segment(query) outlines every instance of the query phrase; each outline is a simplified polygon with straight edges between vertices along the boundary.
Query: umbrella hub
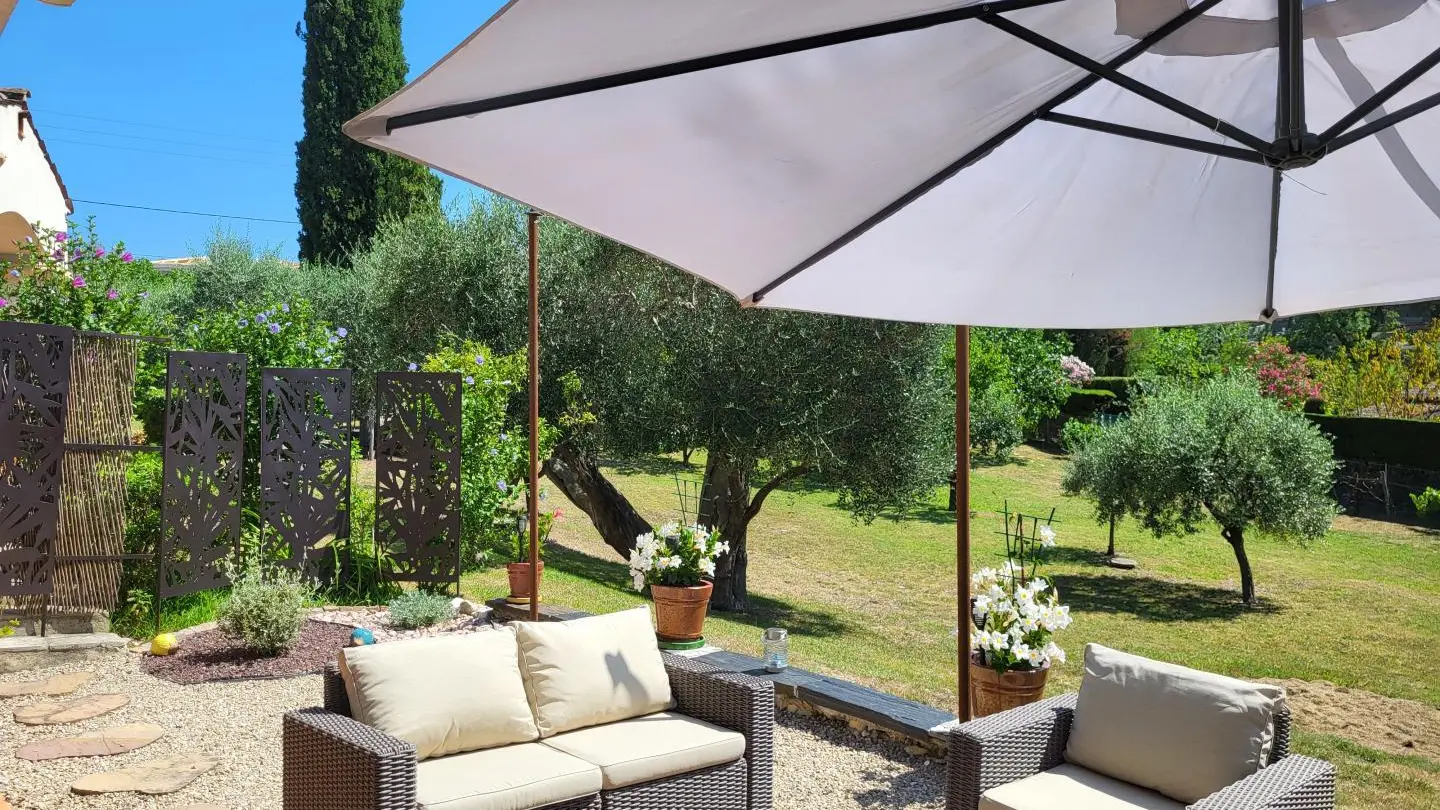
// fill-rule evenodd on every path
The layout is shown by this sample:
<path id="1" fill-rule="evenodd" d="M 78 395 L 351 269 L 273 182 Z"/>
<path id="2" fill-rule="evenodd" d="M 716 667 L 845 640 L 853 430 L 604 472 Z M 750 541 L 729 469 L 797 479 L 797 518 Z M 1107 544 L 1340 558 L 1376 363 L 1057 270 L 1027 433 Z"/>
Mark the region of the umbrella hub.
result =
<path id="1" fill-rule="evenodd" d="M 1326 151 L 1319 136 L 1307 131 L 1299 138 L 1279 137 L 1272 144 L 1269 165 L 1280 170 L 1291 170 L 1312 166 L 1324 156 Z"/>

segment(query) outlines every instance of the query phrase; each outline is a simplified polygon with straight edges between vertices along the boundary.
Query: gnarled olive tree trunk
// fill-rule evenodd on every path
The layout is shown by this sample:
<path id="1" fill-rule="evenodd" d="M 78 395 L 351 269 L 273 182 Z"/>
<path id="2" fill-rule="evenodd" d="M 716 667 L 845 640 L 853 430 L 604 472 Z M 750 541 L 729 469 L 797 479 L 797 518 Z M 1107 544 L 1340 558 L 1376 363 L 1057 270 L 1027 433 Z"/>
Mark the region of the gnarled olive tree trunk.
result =
<path id="1" fill-rule="evenodd" d="M 544 462 L 543 470 L 548 479 L 564 492 L 569 499 L 589 517 L 604 541 L 623 558 L 628 558 L 637 536 L 653 531 L 651 524 L 642 517 L 628 500 L 601 472 L 597 459 L 590 452 L 566 442 L 561 442 L 555 448 L 551 457 Z"/>
<path id="2" fill-rule="evenodd" d="M 1244 546 L 1243 529 L 1222 527 L 1222 535 L 1232 547 L 1241 572 L 1242 601 L 1247 605 L 1254 605 L 1256 600 L 1255 588 L 1252 571 Z"/>
<path id="3" fill-rule="evenodd" d="M 729 553 L 720 557 L 716 562 L 711 608 L 718 611 L 744 611 L 747 606 L 748 525 L 758 514 L 769 494 L 786 482 L 809 473 L 809 467 L 802 465 L 792 467 L 774 476 L 752 494 L 750 487 L 753 464 L 711 449 L 709 454 L 701 494 L 699 523 L 721 533 L 721 539 L 729 545 Z"/>

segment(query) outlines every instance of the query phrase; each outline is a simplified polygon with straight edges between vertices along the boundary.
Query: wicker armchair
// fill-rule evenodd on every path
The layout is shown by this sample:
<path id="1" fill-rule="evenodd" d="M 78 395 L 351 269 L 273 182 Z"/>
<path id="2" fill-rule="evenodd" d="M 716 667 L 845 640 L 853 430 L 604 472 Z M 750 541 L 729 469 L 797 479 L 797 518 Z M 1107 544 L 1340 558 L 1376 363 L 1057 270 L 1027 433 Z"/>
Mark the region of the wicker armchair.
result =
<path id="1" fill-rule="evenodd" d="M 947 810 L 977 810 L 984 791 L 1024 779 L 1063 764 L 1077 695 L 1072 693 L 965 723 L 954 728 L 949 737 Z M 1289 753 L 1290 713 L 1285 709 L 1275 716 L 1273 745 L 1268 766 L 1190 806 L 1188 810 L 1335 810 L 1335 768 L 1328 762 Z"/>
<path id="2" fill-rule="evenodd" d="M 741 734 L 747 742 L 744 757 L 733 763 L 546 806 L 542 810 L 652 810 L 656 808 L 713 808 L 717 810 L 769 810 L 772 806 L 774 698 L 773 683 L 666 654 L 664 662 L 676 703 L 675 711 Z M 324 673 L 324 707 L 290 711 L 283 719 L 283 807 L 287 810 L 417 810 L 417 760 L 414 746 L 351 719 L 347 692 L 336 665 L 330 665 Z"/>

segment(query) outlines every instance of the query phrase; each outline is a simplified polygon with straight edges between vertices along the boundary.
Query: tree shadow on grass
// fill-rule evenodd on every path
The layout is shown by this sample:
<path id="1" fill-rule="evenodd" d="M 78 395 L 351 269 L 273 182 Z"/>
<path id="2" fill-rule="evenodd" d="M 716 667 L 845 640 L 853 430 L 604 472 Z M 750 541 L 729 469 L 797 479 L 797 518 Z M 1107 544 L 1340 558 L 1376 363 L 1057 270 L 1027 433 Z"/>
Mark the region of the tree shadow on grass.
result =
<path id="1" fill-rule="evenodd" d="M 1059 545 L 1045 551 L 1044 559 L 1045 564 L 1071 564 L 1102 567 L 1108 567 L 1108 562 L 1109 557 L 1105 552 L 1093 549 Z M 1122 556 L 1117 552 L 1117 556 Z"/>
<path id="2" fill-rule="evenodd" d="M 607 458 L 600 461 L 601 466 L 610 468 L 620 473 L 633 475 L 640 474 L 668 477 L 678 473 L 700 477 L 704 472 L 704 467 L 668 456 L 643 456 L 643 457 L 619 459 Z"/>
<path id="3" fill-rule="evenodd" d="M 1145 577 L 1096 574 L 1092 575 L 1061 575 L 1053 577 L 1062 601 L 1076 611 L 1093 611 L 1134 615 L 1138 618 L 1162 621 L 1205 621 L 1234 618 L 1257 613 L 1279 613 L 1282 608 L 1271 600 L 1261 597 L 1253 607 L 1243 603 L 1237 590 Z"/>
<path id="4" fill-rule="evenodd" d="M 711 613 L 715 618 L 754 627 L 757 631 L 776 626 L 785 627 L 796 636 L 825 637 L 841 635 L 851 629 L 846 621 L 833 612 L 798 607 L 786 601 L 756 594 L 752 591 L 748 596 L 749 608 L 743 612 Z M 553 543 L 546 547 L 546 567 L 588 580 L 601 587 L 634 596 L 629 567 L 623 562 L 604 560 Z"/>

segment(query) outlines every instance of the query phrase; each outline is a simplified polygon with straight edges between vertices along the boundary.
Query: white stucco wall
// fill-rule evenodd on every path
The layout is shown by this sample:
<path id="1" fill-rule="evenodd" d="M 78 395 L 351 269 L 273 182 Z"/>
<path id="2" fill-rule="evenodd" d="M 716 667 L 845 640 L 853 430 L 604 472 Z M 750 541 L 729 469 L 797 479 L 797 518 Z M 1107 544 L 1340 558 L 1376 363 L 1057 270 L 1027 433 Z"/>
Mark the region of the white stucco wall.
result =
<path id="1" fill-rule="evenodd" d="M 37 223 L 46 228 L 64 231 L 69 210 L 63 192 L 40 146 L 36 133 L 27 120 L 21 131 L 18 119 L 24 107 L 0 101 L 0 156 L 4 156 L 0 168 L 0 214 L 16 212 L 28 223 Z M 0 252 L 7 252 L 8 245 L 0 245 Z"/>

